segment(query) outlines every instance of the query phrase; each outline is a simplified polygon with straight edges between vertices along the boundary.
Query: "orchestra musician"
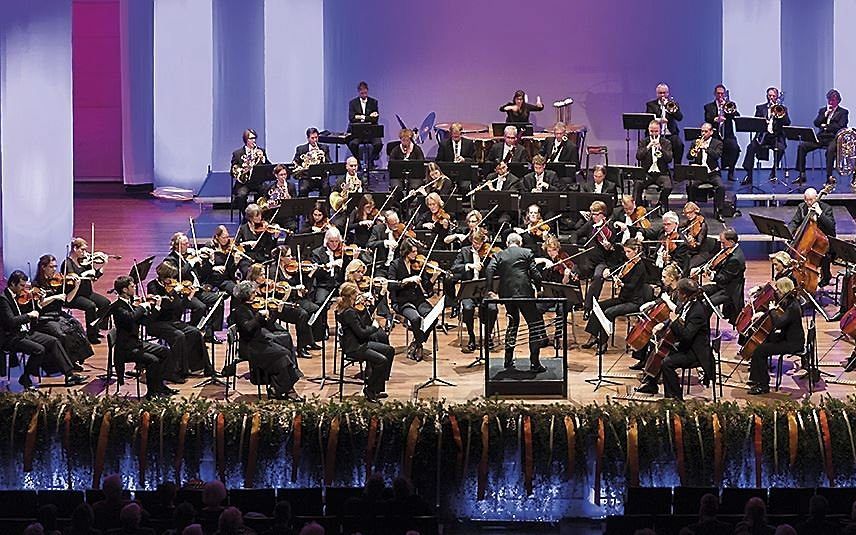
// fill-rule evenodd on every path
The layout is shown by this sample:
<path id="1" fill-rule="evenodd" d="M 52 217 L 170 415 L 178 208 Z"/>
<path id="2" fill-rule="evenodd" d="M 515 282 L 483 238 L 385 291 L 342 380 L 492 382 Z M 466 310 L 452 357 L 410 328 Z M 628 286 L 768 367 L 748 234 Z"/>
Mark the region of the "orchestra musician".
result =
<path id="1" fill-rule="evenodd" d="M 567 253 L 563 251 L 558 238 L 553 235 L 548 235 L 542 246 L 544 257 L 534 259 L 542 269 L 541 274 L 542 281 L 567 285 L 572 284 L 579 286 L 579 277 L 575 270 L 575 265 Z M 538 303 L 538 309 L 543 313 L 555 309 L 557 313 L 555 332 L 553 342 L 555 349 L 560 349 L 563 338 L 563 332 L 567 324 L 568 310 L 567 306 L 558 306 L 552 303 Z"/>
<path id="2" fill-rule="evenodd" d="M 339 289 L 339 298 L 335 312 L 336 320 L 341 329 L 341 344 L 343 353 L 347 359 L 367 363 L 365 378 L 365 386 L 363 392 L 367 401 L 378 404 L 380 398 L 385 397 L 386 382 L 389 378 L 390 371 L 395 351 L 388 343 L 378 342 L 372 337 L 381 331 L 376 321 L 366 321 L 356 308 L 365 305 L 362 301 L 365 297 L 354 283 L 344 282 Z"/>
<path id="3" fill-rule="evenodd" d="M 722 141 L 723 145 L 721 153 L 721 167 L 728 171 L 727 177 L 728 181 L 734 181 L 734 171 L 741 150 L 737 141 L 734 122 L 734 117 L 740 116 L 736 106 L 729 98 L 728 89 L 722 84 L 717 84 L 714 89 L 714 100 L 704 105 L 704 121 L 714 126 L 714 137 Z"/>
<path id="4" fill-rule="evenodd" d="M 592 180 L 583 182 L 581 185 L 581 191 L 587 193 L 591 193 L 615 195 L 617 191 L 615 182 L 606 180 L 606 168 L 602 165 L 599 164 L 594 166 L 592 173 Z"/>
<path id="5" fill-rule="evenodd" d="M 97 318 L 104 314 L 110 303 L 109 299 L 93 290 L 93 282 L 103 275 L 103 266 L 96 263 L 96 256 L 88 251 L 89 244 L 83 238 L 77 237 L 71 240 L 69 254 L 60 267 L 60 272 L 68 274 L 74 274 L 80 277 L 81 282 L 77 292 L 73 299 L 67 303 L 68 308 L 83 311 L 85 316 L 86 330 L 88 340 L 92 345 L 100 343 L 100 337 L 99 328 L 106 328 L 106 322 L 102 321 L 99 325 L 94 325 Z"/>
<path id="6" fill-rule="evenodd" d="M 509 171 L 508 164 L 504 161 L 499 161 L 496 165 L 494 172 L 487 175 L 484 182 L 478 187 L 485 188 L 489 191 L 498 191 L 516 193 L 520 193 L 522 186 L 522 180 Z M 503 211 L 496 214 L 496 225 L 509 224 L 516 219 L 516 212 Z"/>
<path id="7" fill-rule="evenodd" d="M 246 129 L 242 135 L 244 145 L 232 153 L 230 170 L 232 177 L 235 181 L 233 185 L 233 205 L 239 212 L 243 212 L 247 204 L 247 198 L 250 192 L 259 193 L 258 189 L 247 182 L 250 178 L 252 168 L 257 165 L 270 164 L 265 150 L 256 143 L 257 136 L 254 129 Z"/>
<path id="8" fill-rule="evenodd" d="M 270 398 L 302 402 L 303 400 L 293 388 L 302 375 L 290 348 L 290 340 L 275 332 L 274 320 L 271 316 L 271 311 L 265 306 L 257 310 L 251 305 L 257 296 L 257 289 L 255 283 L 245 280 L 237 284 L 233 292 L 234 303 L 231 318 L 239 333 L 239 355 L 242 360 L 248 360 L 252 366 L 260 368 L 270 379 Z M 234 363 L 223 370 L 223 375 L 230 375 L 234 373 L 230 368 Z"/>
<path id="9" fill-rule="evenodd" d="M 691 279 L 683 278 L 676 284 L 677 308 L 674 314 L 675 318 L 669 324 L 659 324 L 655 329 L 655 333 L 661 333 L 660 338 L 666 338 L 669 331 L 674 338 L 674 342 L 661 364 L 661 371 L 665 398 L 683 399 L 682 389 L 676 370 L 699 367 L 704 370 L 703 383 L 707 384 L 714 375 L 714 364 L 710 341 L 710 318 L 712 311 L 700 297 L 701 291 L 697 282 Z M 641 393 L 656 394 L 658 390 L 656 380 L 650 380 L 636 390 Z"/>
<path id="10" fill-rule="evenodd" d="M 173 233 L 170 243 L 170 252 L 163 261 L 172 263 L 178 270 L 178 280 L 181 284 L 186 280 L 190 286 L 190 291 L 187 297 L 187 307 L 190 312 L 190 323 L 197 326 L 220 298 L 220 292 L 203 289 L 200 282 L 207 279 L 213 267 L 210 258 L 206 260 L 201 258 L 197 252 L 190 254 L 188 237 L 182 232 Z M 222 327 L 224 315 L 223 301 L 221 301 L 205 327 L 205 339 L 209 342 L 219 343 L 222 342 L 213 333 Z"/>
<path id="11" fill-rule="evenodd" d="M 545 139 L 541 147 L 541 154 L 547 163 L 561 162 L 579 166 L 579 150 L 576 144 L 570 140 L 567 134 L 567 126 L 562 122 L 556 122 L 553 127 L 552 131 L 553 135 Z"/>
<path id="12" fill-rule="evenodd" d="M 160 307 L 151 310 L 145 321 L 148 333 L 167 342 L 171 351 L 171 357 L 164 362 L 163 377 L 166 381 L 182 384 L 186 382 L 186 378 L 193 374 L 211 375 L 212 371 L 208 352 L 202 331 L 182 320 L 187 305 L 187 299 L 190 294 L 185 295 L 182 288 L 177 286 L 178 269 L 170 262 L 164 261 L 155 268 L 156 278 L 147 283 L 147 295 L 160 296 Z"/>
<path id="13" fill-rule="evenodd" d="M 788 224 L 788 228 L 794 235 L 802 226 L 807 216 L 815 219 L 820 230 L 828 237 L 836 237 L 836 223 L 832 207 L 828 203 L 818 200 L 818 192 L 813 188 L 807 188 L 804 193 L 804 201 L 798 205 L 793 217 Z M 821 264 L 821 274 L 819 282 L 820 287 L 828 285 L 831 279 L 831 273 L 832 251 L 829 251 Z"/>
<path id="14" fill-rule="evenodd" d="M 511 101 L 500 106 L 499 111 L 506 113 L 506 123 L 530 123 L 530 113 L 534 111 L 542 111 L 544 107 L 540 96 L 537 96 L 535 104 L 526 102 L 526 93 L 522 90 L 516 90 Z"/>
<path id="15" fill-rule="evenodd" d="M 244 274 L 252 262 L 266 262 L 270 257 L 270 253 L 275 246 L 281 231 L 269 225 L 267 221 L 263 219 L 260 207 L 254 203 L 250 203 L 245 210 L 245 222 L 240 225 L 235 237 L 235 242 L 244 249 L 246 257 L 239 261 L 239 267 Z"/>
<path id="16" fill-rule="evenodd" d="M 378 223 L 380 219 L 373 196 L 368 193 L 361 195 L 356 206 L 350 213 L 348 223 L 348 228 L 352 234 L 352 238 L 351 242 L 361 248 L 365 248 L 367 243 L 370 238 L 373 227 Z"/>
<path id="17" fill-rule="evenodd" d="M 284 228 L 294 231 L 298 228 L 296 218 L 281 212 L 280 208 L 283 200 L 291 199 L 296 197 L 296 193 L 294 184 L 288 181 L 289 174 L 287 166 L 283 164 L 276 164 L 273 169 L 273 173 L 275 180 L 270 183 L 265 193 L 265 197 L 267 202 L 266 211 L 273 211 L 270 222 Z"/>
<path id="18" fill-rule="evenodd" d="M 645 208 L 637 205 L 633 197 L 629 195 L 622 195 L 620 201 L 620 205 L 615 208 L 609 220 L 609 224 L 614 228 L 622 230 L 618 239 L 621 244 L 632 238 L 642 239 L 641 231 L 652 226 L 650 216 Z M 617 224 L 622 222 L 623 226 Z"/>
<path id="19" fill-rule="evenodd" d="M 646 314 L 661 300 L 669 309 L 673 313 L 677 310 L 677 306 L 675 302 L 677 300 L 676 289 L 678 280 L 682 277 L 679 267 L 675 263 L 670 263 L 664 267 L 661 273 L 661 278 L 660 285 L 654 288 L 656 292 L 659 289 L 659 295 L 655 299 L 645 303 L 640 306 L 640 312 Z M 629 367 L 632 370 L 639 371 L 644 370 L 649 356 L 654 348 L 654 344 L 651 341 L 639 350 L 634 350 L 630 355 L 638 361 Z M 639 388 L 644 387 L 646 382 L 656 379 L 647 374 L 643 376 L 642 383 Z"/>
<path id="20" fill-rule="evenodd" d="M 651 292 L 649 286 L 645 284 L 645 268 L 642 262 L 642 243 L 635 239 L 629 239 L 622 247 L 626 262 L 613 271 L 607 267 L 603 273 L 603 280 L 611 279 L 619 288 L 618 297 L 598 301 L 605 316 L 610 322 L 614 322 L 617 317 L 637 312 Z M 582 345 L 582 349 L 589 349 L 598 344 L 605 346 L 607 338 L 598 318 L 589 314 L 586 330 L 591 336 L 588 342 Z"/>
<path id="21" fill-rule="evenodd" d="M 564 186 L 561 180 L 555 172 L 546 168 L 546 158 L 541 155 L 535 155 L 532 161 L 533 167 L 533 171 L 523 176 L 521 191 L 526 192 L 540 193 L 545 192 L 558 192 L 564 190 Z"/>
<path id="22" fill-rule="evenodd" d="M 708 184 L 714 187 L 714 211 L 715 217 L 719 222 L 724 222 L 724 218 L 721 213 L 724 204 L 725 192 L 720 175 L 719 162 L 723 148 L 723 142 L 715 137 L 712 125 L 706 122 L 701 125 L 701 137 L 695 140 L 687 155 L 688 162 L 693 165 L 702 165 L 706 167 L 707 173 L 704 179 L 692 182 L 687 188 L 695 188 L 702 184 Z"/>
<path id="23" fill-rule="evenodd" d="M 655 257 L 655 266 L 661 269 L 671 262 L 676 263 L 681 269 L 683 273 L 687 273 L 689 257 L 686 241 L 678 231 L 679 217 L 675 212 L 666 212 L 662 218 L 662 224 L 660 228 L 654 227 L 642 229 L 641 232 L 645 240 L 660 242 Z M 623 230 L 624 226 L 620 221 L 616 224 Z"/>
<path id="24" fill-rule="evenodd" d="M 344 282 L 345 257 L 343 247 L 343 242 L 339 230 L 335 227 L 330 227 L 325 233 L 323 245 L 312 251 L 310 260 L 319 266 L 312 278 L 313 285 L 312 296 L 312 301 L 320 307 L 324 305 L 329 295 Z"/>
<path id="25" fill-rule="evenodd" d="M 778 355 L 803 352 L 805 341 L 805 334 L 802 322 L 802 308 L 793 281 L 787 278 L 779 278 L 774 282 L 776 303 L 771 304 L 771 309 L 767 311 L 757 311 L 753 317 L 753 322 L 760 321 L 765 314 L 769 314 L 772 320 L 772 331 L 764 342 L 759 345 L 751 355 L 749 389 L 749 394 L 754 395 L 767 394 L 770 390 L 769 385 L 768 358 L 773 355 Z M 803 369 L 809 369 L 807 357 L 803 357 Z M 819 373 L 814 369 L 815 376 L 819 379 Z"/>
<path id="26" fill-rule="evenodd" d="M 476 227 L 470 234 L 470 244 L 463 246 L 459 251 L 452 266 L 451 271 L 457 280 L 462 282 L 481 278 L 485 271 L 485 267 L 494 251 L 490 251 L 490 244 L 487 240 L 487 232 L 482 227 Z M 467 344 L 460 349 L 464 353 L 472 353 L 477 349 L 474 325 L 475 310 L 480 304 L 481 300 L 468 297 L 460 300 L 461 319 L 467 330 L 468 338 Z M 486 326 L 486 333 L 492 333 L 497 316 L 497 304 L 492 304 L 488 306 L 486 317 L 480 319 Z M 493 342 L 492 337 L 488 336 L 488 343 L 493 350 Z"/>
<path id="27" fill-rule="evenodd" d="M 453 190 L 453 185 L 451 179 L 445 175 L 437 163 L 433 162 L 427 162 L 425 168 L 425 178 L 422 184 L 415 189 L 411 189 L 408 193 L 402 200 L 402 206 L 407 199 L 412 199 L 406 207 L 408 213 L 412 213 L 417 207 L 424 203 L 425 198 L 429 193 L 434 192 L 438 193 L 442 197 L 446 197 L 452 194 Z"/>
<path id="28" fill-rule="evenodd" d="M 709 276 L 711 283 L 703 285 L 702 289 L 707 295 L 711 303 L 715 306 L 724 305 L 723 314 L 730 323 L 734 324 L 744 305 L 744 293 L 746 262 L 744 254 L 738 243 L 739 237 L 735 229 L 725 229 L 718 234 L 720 249 L 707 265 L 706 269 L 697 268 L 698 272 Z"/>
<path id="29" fill-rule="evenodd" d="M 790 255 L 787 251 L 778 251 L 768 255 L 771 264 L 773 276 L 772 277 L 773 280 L 780 278 L 789 278 L 796 283 L 793 273 L 793 268 L 797 263 Z M 750 295 L 754 295 L 758 291 L 763 288 L 760 286 L 755 286 L 749 290 Z"/>
<path id="30" fill-rule="evenodd" d="M 418 161 L 425 160 L 424 154 L 420 146 L 415 143 L 413 138 L 414 134 L 413 130 L 408 128 L 402 128 L 399 133 L 399 137 L 400 143 L 393 148 L 389 155 L 389 160 L 402 161 Z"/>
<path id="31" fill-rule="evenodd" d="M 512 125 L 508 125 L 504 129 L 503 133 L 504 143 L 494 143 L 491 147 L 485 159 L 486 162 L 499 163 L 497 162 L 514 163 L 523 163 L 529 161 L 528 151 L 523 147 L 518 144 L 518 128 Z"/>
<path id="32" fill-rule="evenodd" d="M 379 108 L 378 101 L 374 98 L 368 96 L 369 90 L 366 81 L 360 81 L 357 88 L 358 96 L 349 102 L 349 123 L 378 124 L 379 116 Z M 361 144 L 372 144 L 371 162 L 379 158 L 383 145 L 382 138 L 374 138 L 370 140 L 364 140 L 359 138 L 355 138 L 348 142 L 348 146 L 353 156 L 359 160 L 359 148 Z"/>
<path id="33" fill-rule="evenodd" d="M 636 158 L 642 168 L 646 170 L 646 179 L 636 181 L 634 188 L 634 197 L 637 205 L 643 205 L 643 193 L 648 186 L 654 184 L 660 187 L 659 203 L 664 212 L 669 210 L 669 196 L 672 190 L 672 183 L 669 171 L 668 164 L 673 160 L 673 150 L 670 140 L 665 136 L 661 135 L 661 127 L 659 122 L 655 120 L 648 124 L 648 136 L 639 142 L 637 149 Z M 682 143 L 679 148 L 683 149 Z"/>
<path id="34" fill-rule="evenodd" d="M 443 209 L 445 204 L 440 195 L 436 192 L 431 192 L 425 198 L 425 204 L 428 209 L 423 211 L 417 216 L 416 225 L 419 228 L 431 231 L 431 236 L 432 242 L 435 235 L 438 239 L 438 244 L 443 243 L 445 238 L 453 227 L 454 223 L 451 219 L 451 216 Z"/>
<path id="35" fill-rule="evenodd" d="M 326 232 L 327 229 L 330 228 L 330 224 L 327 213 L 327 205 L 325 201 L 320 200 L 315 203 L 307 217 L 305 217 L 304 226 L 301 230 L 301 232 L 308 233 L 319 233 Z"/>
<path id="36" fill-rule="evenodd" d="M 601 201 L 594 201 L 590 206 L 590 218 L 580 229 L 578 235 L 578 243 L 593 250 L 584 255 L 579 267 L 581 277 L 591 279 L 585 296 L 584 313 L 584 319 L 588 319 L 592 306 L 593 298 L 599 297 L 604 283 L 603 273 L 608 268 L 615 268 L 622 263 L 621 254 L 616 243 L 621 235 L 613 231 L 606 216 L 607 205 Z"/>
<path id="37" fill-rule="evenodd" d="M 309 165 L 326 163 L 331 161 L 329 149 L 328 145 L 319 143 L 319 130 L 315 127 L 311 127 L 306 130 L 307 143 L 297 146 L 295 150 L 293 161 L 296 166 L 301 169 L 299 180 L 299 187 L 300 197 L 307 197 L 311 191 L 318 191 L 321 196 L 329 196 L 329 184 L 325 177 L 308 177 L 307 173 Z"/>
<path id="38" fill-rule="evenodd" d="M 400 221 L 398 214 L 393 210 L 389 209 L 384 212 L 383 217 L 383 224 L 373 225 L 370 236 L 366 244 L 366 248 L 375 251 L 374 259 L 377 264 L 375 274 L 381 276 L 386 276 L 388 267 L 395 258 L 400 241 L 403 236 L 395 237 L 399 227 L 405 227 Z M 371 255 L 367 254 L 364 257 L 364 261 L 370 261 Z"/>
<path id="39" fill-rule="evenodd" d="M 157 396 L 171 396 L 179 392 L 166 386 L 163 382 L 163 373 L 165 365 L 172 361 L 171 350 L 164 346 L 140 339 L 140 327 L 149 313 L 159 305 L 156 297 L 153 304 L 144 299 L 139 305 L 135 303 L 136 285 L 130 276 L 121 276 L 115 279 L 113 287 L 118 296 L 117 302 L 112 309 L 112 316 L 116 331 L 115 355 L 121 355 L 124 362 L 134 362 L 142 366 L 145 371 L 147 389 L 146 398 L 151 399 Z"/>
<path id="40" fill-rule="evenodd" d="M 740 185 L 748 186 L 752 184 L 756 156 L 762 151 L 766 154 L 770 150 L 774 150 L 774 162 L 770 177 L 774 177 L 786 147 L 786 140 L 783 127 L 791 124 L 787 108 L 780 103 L 780 91 L 774 87 L 769 87 L 766 91 L 766 103 L 756 105 L 755 117 L 767 119 L 767 128 L 764 132 L 760 132 L 754 137 L 747 147 L 743 163 L 743 168 L 747 174 Z"/>
<path id="41" fill-rule="evenodd" d="M 303 280 L 310 281 L 316 267 L 310 263 L 306 266 L 299 265 L 292 255 L 291 248 L 287 245 L 277 246 L 274 255 L 276 262 L 268 268 L 267 282 L 274 280 L 277 284 L 276 291 L 276 297 L 286 303 L 278 316 L 282 321 L 295 326 L 297 354 L 299 358 L 311 358 L 310 350 L 320 350 L 321 346 L 316 343 L 324 339 L 324 327 L 323 322 L 317 321 L 311 326 L 308 319 L 320 308 L 308 298 L 308 289 Z M 283 295 L 281 287 L 285 286 Z"/>
<path id="42" fill-rule="evenodd" d="M 542 247 L 546 237 L 550 235 L 551 229 L 549 224 L 543 223 L 543 219 L 540 211 L 540 207 L 536 204 L 531 204 L 527 209 L 525 219 L 523 223 L 524 228 L 515 228 L 514 231 L 522 237 L 524 247 L 532 251 L 535 256 L 540 256 L 543 252 Z"/>
<path id="43" fill-rule="evenodd" d="M 211 258 L 211 271 L 202 282 L 225 292 L 230 295 L 237 281 L 238 262 L 245 258 L 242 248 L 238 247 L 230 235 L 228 228 L 224 225 L 218 225 L 212 237 L 211 247 L 213 251 Z"/>
<path id="44" fill-rule="evenodd" d="M 849 116 L 849 111 L 839 105 L 841 101 L 841 94 L 835 89 L 831 89 L 826 93 L 827 105 L 819 109 L 813 124 L 818 130 L 817 134 L 818 144 L 808 140 L 801 142 L 798 148 L 796 168 L 799 174 L 792 184 L 802 184 L 806 182 L 806 157 L 808 153 L 818 149 L 825 149 L 826 155 L 826 168 L 827 184 L 833 177 L 833 169 L 837 155 L 836 134 L 848 126 Z"/>
<path id="45" fill-rule="evenodd" d="M 347 266 L 345 270 L 345 282 L 351 282 L 367 294 L 370 287 L 371 291 L 371 296 L 374 301 L 374 305 L 367 303 L 366 311 L 371 316 L 375 312 L 386 320 L 386 324 L 384 330 L 375 336 L 376 341 L 387 343 L 389 342 L 387 333 L 392 329 L 393 323 L 393 316 L 389 308 L 388 295 L 388 281 L 383 277 L 377 276 L 371 277 L 367 275 L 368 267 L 361 259 L 354 259 Z"/>
<path id="46" fill-rule="evenodd" d="M 700 208 L 694 202 L 690 201 L 685 204 L 683 210 L 683 214 L 686 219 L 679 225 L 678 230 L 684 236 L 689 257 L 689 267 L 693 268 L 704 264 L 710 256 L 709 248 L 707 239 L 709 228 L 705 219 L 700 213 Z"/>
<path id="47" fill-rule="evenodd" d="M 69 367 L 76 371 L 83 371 L 82 363 L 95 353 L 88 341 L 83 327 L 78 320 L 63 308 L 69 301 L 73 300 L 82 282 L 79 276 L 71 274 L 65 276 L 57 271 L 57 259 L 52 255 L 43 255 L 38 261 L 36 273 L 32 286 L 42 291 L 42 298 L 33 302 L 37 305 L 40 314 L 34 330 L 56 337 L 62 345 L 71 361 Z"/>
<path id="48" fill-rule="evenodd" d="M 458 243 L 462 247 L 470 243 L 470 237 L 476 228 L 482 228 L 483 217 L 480 211 L 474 209 L 468 212 L 465 219 L 466 227 L 466 234 L 459 233 L 449 234 L 444 240 L 445 242 L 453 244 Z"/>
<path id="49" fill-rule="evenodd" d="M 499 298 L 533 298 L 522 302 L 512 301 L 504 303 L 508 321 L 505 340 L 504 368 L 509 369 L 514 368 L 514 354 L 521 313 L 525 320 L 529 331 L 528 336 L 530 372 L 539 373 L 547 371 L 540 361 L 540 349 L 546 338 L 546 331 L 542 315 L 534 299 L 541 284 L 541 275 L 535 264 L 533 253 L 522 246 L 521 235 L 511 232 L 506 239 L 507 248 L 495 254 L 485 270 L 485 274 L 491 298 L 496 298 L 494 275 L 499 279 L 498 294 Z"/>
<path id="50" fill-rule="evenodd" d="M 342 202 L 348 202 L 352 196 L 357 197 L 352 194 L 362 194 L 366 189 L 367 183 L 367 179 L 359 175 L 359 163 L 357 159 L 353 157 L 346 158 L 346 174 L 339 178 L 336 182 L 333 193 L 331 193 L 330 204 L 333 209 L 339 211 L 340 209 L 334 200 L 337 193 L 341 196 Z M 342 214 L 341 221 L 337 222 L 335 217 L 333 217 L 331 223 L 341 228 L 348 213 L 344 210 L 338 213 Z"/>
<path id="51" fill-rule="evenodd" d="M 671 97 L 669 87 L 666 83 L 661 83 L 656 86 L 656 99 L 646 102 L 646 113 L 655 115 L 655 120 L 660 126 L 660 135 L 668 139 L 671 151 L 674 156 L 676 164 L 681 164 L 684 146 L 679 133 L 678 121 L 683 121 L 683 114 L 677 102 Z"/>
<path id="52" fill-rule="evenodd" d="M 407 358 L 412 360 L 421 361 L 423 357 L 422 352 L 423 345 L 429 334 L 422 330 L 422 320 L 432 310 L 432 306 L 427 300 L 427 296 L 433 292 L 433 286 L 440 274 L 437 270 L 432 276 L 427 269 L 423 269 L 417 260 L 418 250 L 417 245 L 408 239 L 403 239 L 399 245 L 399 257 L 390 264 L 387 275 L 390 299 L 393 310 L 404 317 L 413 336 L 413 340 L 407 349 Z"/>
<path id="53" fill-rule="evenodd" d="M 441 162 L 451 162 L 455 163 L 472 162 L 475 160 L 475 144 L 473 140 L 467 139 L 462 136 L 463 127 L 460 123 L 456 122 L 451 124 L 449 131 L 449 138 L 438 145 L 438 149 L 436 161 Z"/>

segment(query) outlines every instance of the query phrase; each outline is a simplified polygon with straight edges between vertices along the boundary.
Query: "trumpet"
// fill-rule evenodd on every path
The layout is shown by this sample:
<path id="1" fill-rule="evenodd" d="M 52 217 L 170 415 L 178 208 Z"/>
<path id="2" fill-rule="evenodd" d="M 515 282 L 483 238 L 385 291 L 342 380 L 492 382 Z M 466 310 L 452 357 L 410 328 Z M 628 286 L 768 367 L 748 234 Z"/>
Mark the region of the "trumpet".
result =
<path id="1" fill-rule="evenodd" d="M 662 157 L 662 151 L 660 143 L 659 138 L 652 138 L 649 143 L 647 149 L 653 151 L 653 159 L 657 160 Z"/>
<path id="2" fill-rule="evenodd" d="M 695 159 L 699 154 L 705 142 L 704 137 L 700 137 L 695 140 L 693 145 L 690 150 L 689 154 L 691 158 Z"/>

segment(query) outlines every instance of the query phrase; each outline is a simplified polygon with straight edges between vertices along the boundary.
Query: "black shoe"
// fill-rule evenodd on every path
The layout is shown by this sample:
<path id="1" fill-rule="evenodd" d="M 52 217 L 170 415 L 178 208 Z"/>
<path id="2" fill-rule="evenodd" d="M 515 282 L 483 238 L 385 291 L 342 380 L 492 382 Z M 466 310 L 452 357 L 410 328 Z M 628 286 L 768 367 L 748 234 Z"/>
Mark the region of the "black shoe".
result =
<path id="1" fill-rule="evenodd" d="M 303 348 L 299 350 L 298 355 L 299 358 L 309 359 L 313 357 L 312 356 L 309 351 L 308 348 Z"/>
<path id="2" fill-rule="evenodd" d="M 488 347 L 490 350 L 494 350 L 497 349 L 497 344 L 491 337 L 488 342 Z"/>
<path id="3" fill-rule="evenodd" d="M 464 353 L 468 354 L 473 353 L 476 349 L 476 345 L 474 341 L 470 340 L 465 347 L 462 348 L 462 353 Z"/>
<path id="4" fill-rule="evenodd" d="M 636 392 L 645 394 L 649 394 L 653 395 L 658 393 L 658 387 L 656 383 L 652 381 L 647 381 L 640 386 L 635 388 Z"/>
<path id="5" fill-rule="evenodd" d="M 18 381 L 21 386 L 27 391 L 36 391 L 37 387 L 33 383 L 29 375 L 25 373 L 20 376 Z"/>
<path id="6" fill-rule="evenodd" d="M 715 214 L 715 219 L 721 223 L 725 223 L 725 219 L 723 215 L 721 213 L 717 212 Z"/>
<path id="7" fill-rule="evenodd" d="M 380 392 L 377 394 L 377 398 L 380 399 L 385 399 L 389 397 L 388 393 L 386 392 Z"/>
<path id="8" fill-rule="evenodd" d="M 222 369 L 220 373 L 221 376 L 226 377 L 232 376 L 236 374 L 236 363 L 232 363 L 225 365 Z"/>
<path id="9" fill-rule="evenodd" d="M 95 336 L 88 336 L 87 338 L 88 342 L 92 345 L 97 345 L 101 343 L 101 339 L 99 337 Z"/>
<path id="10" fill-rule="evenodd" d="M 595 336 L 591 336 L 589 340 L 585 343 L 581 345 L 582 350 L 583 349 L 589 349 L 593 348 L 597 345 L 598 341 L 598 340 Z"/>
<path id="11" fill-rule="evenodd" d="M 165 381 L 176 384 L 184 384 L 188 381 L 185 377 L 178 375 L 170 375 L 164 377 L 164 381 Z"/>
<path id="12" fill-rule="evenodd" d="M 529 367 L 530 372 L 539 373 L 541 373 L 547 371 L 546 367 L 539 363 L 540 364 L 530 365 L 530 369 Z"/>
<path id="13" fill-rule="evenodd" d="M 645 369 L 646 361 L 642 360 L 639 360 L 634 364 L 630 366 L 629 365 L 629 369 L 636 371 L 641 371 Z"/>
<path id="14" fill-rule="evenodd" d="M 753 183 L 752 177 L 748 176 L 746 176 L 740 183 L 741 186 L 751 186 Z"/>
<path id="15" fill-rule="evenodd" d="M 313 342 L 313 343 L 308 346 L 307 346 L 309 350 L 316 351 L 323 349 L 321 348 L 323 347 L 316 342 Z"/>
<path id="16" fill-rule="evenodd" d="M 509 359 L 510 358 L 506 358 L 504 362 L 504 368 L 507 369 L 514 369 L 515 365 L 513 358 Z"/>
<path id="17" fill-rule="evenodd" d="M 295 391 L 293 390 L 287 394 L 284 399 L 286 399 L 290 401 L 299 403 L 306 402 L 304 401 L 306 400 Z"/>
<path id="18" fill-rule="evenodd" d="M 75 386 L 83 384 L 87 381 L 87 377 L 80 375 L 72 374 L 65 377 L 65 386 L 68 387 Z"/>
<path id="19" fill-rule="evenodd" d="M 78 363 L 74 363 L 72 367 L 72 370 L 76 372 L 80 372 L 84 371 L 84 367 Z"/>
<path id="20" fill-rule="evenodd" d="M 766 394 L 770 392 L 769 386 L 763 385 L 754 385 L 749 389 L 748 394 L 751 395 L 759 395 Z"/>
<path id="21" fill-rule="evenodd" d="M 735 181 L 734 175 L 734 171 L 729 171 L 727 176 L 727 180 L 730 181 Z"/>
<path id="22" fill-rule="evenodd" d="M 791 182 L 791 184 L 796 185 L 804 184 L 808 181 L 804 175 L 798 175 L 796 179 Z"/>
<path id="23" fill-rule="evenodd" d="M 363 393 L 367 402 L 375 404 L 379 404 L 380 402 L 376 393 L 372 392 L 364 387 L 363 392 Z"/>
<path id="24" fill-rule="evenodd" d="M 458 307 L 452 307 L 451 309 L 450 318 L 454 319 L 454 318 L 458 317 Z"/>

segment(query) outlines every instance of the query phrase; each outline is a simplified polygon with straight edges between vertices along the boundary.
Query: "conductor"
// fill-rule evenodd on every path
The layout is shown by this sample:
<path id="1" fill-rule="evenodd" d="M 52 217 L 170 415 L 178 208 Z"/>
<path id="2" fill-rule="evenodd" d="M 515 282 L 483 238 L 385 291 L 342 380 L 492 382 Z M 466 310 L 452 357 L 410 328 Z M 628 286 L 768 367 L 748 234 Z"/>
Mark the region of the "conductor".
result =
<path id="1" fill-rule="evenodd" d="M 522 247 L 522 237 L 516 233 L 510 233 L 506 239 L 507 248 L 496 254 L 486 269 L 485 276 L 490 288 L 489 297 L 496 299 L 497 295 L 493 290 L 494 285 L 493 276 L 499 277 L 499 298 L 518 298 L 531 299 L 518 302 L 512 301 L 505 303 L 506 311 L 509 317 L 505 340 L 505 355 L 504 368 L 509 369 L 514 367 L 514 350 L 521 313 L 526 321 L 529 332 L 530 371 L 537 373 L 547 371 L 541 364 L 539 354 L 541 345 L 546 335 L 542 314 L 537 308 L 535 300 L 535 289 L 540 287 L 541 277 L 534 261 L 534 255 L 530 249 Z"/>

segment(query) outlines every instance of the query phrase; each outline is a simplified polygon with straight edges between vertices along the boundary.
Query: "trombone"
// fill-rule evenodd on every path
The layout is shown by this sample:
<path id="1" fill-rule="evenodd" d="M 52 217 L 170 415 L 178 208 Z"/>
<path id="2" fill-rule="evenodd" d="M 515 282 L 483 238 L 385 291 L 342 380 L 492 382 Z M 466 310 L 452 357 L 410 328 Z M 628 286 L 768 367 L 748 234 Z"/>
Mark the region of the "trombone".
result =
<path id="1" fill-rule="evenodd" d="M 665 112 L 669 114 L 674 114 L 678 112 L 680 108 L 678 103 L 674 98 L 670 97 L 663 105 Z"/>

